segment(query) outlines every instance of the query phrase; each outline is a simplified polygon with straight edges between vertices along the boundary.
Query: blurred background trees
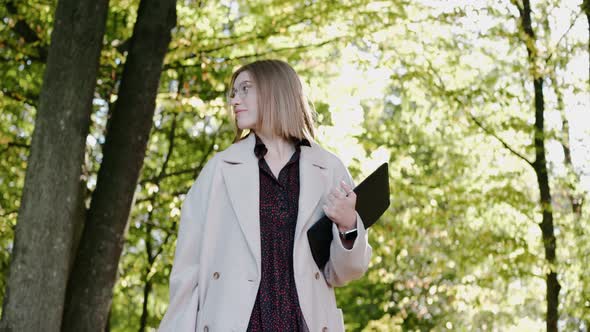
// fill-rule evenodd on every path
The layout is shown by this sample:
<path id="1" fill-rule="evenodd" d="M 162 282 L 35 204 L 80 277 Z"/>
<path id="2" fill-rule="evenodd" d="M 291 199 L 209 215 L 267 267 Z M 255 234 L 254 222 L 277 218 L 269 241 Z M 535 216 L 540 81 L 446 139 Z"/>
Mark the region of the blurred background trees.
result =
<path id="1" fill-rule="evenodd" d="M 349 331 L 448 330 L 546 330 L 547 278 L 552 272 L 561 287 L 554 308 L 558 315 L 557 329 L 587 331 L 590 327 L 589 231 L 590 150 L 589 7 L 580 1 L 514 1 L 270 1 L 205 1 L 177 0 L 177 19 L 163 64 L 152 119 L 152 127 L 126 228 L 106 329 L 113 331 L 148 331 L 156 328 L 167 306 L 169 278 L 182 199 L 209 156 L 231 144 L 232 133 L 225 107 L 225 94 L 230 73 L 243 63 L 263 58 L 280 58 L 292 64 L 302 77 L 318 112 L 319 143 L 340 155 L 358 181 L 383 161 L 390 162 L 391 207 L 369 236 L 375 252 L 367 276 L 336 292 Z M 5 297 L 10 260 L 44 74 L 57 1 L 4 1 L 0 7 L 0 265 L 0 299 Z M 81 176 L 85 207 L 90 210 L 103 158 L 109 118 L 127 109 L 115 107 L 122 88 L 123 69 L 129 58 L 140 1 L 110 1 L 93 99 Z M 538 142 L 544 143 L 550 203 L 542 203 L 535 165 Z M 556 257 L 547 260 L 547 235 L 542 232 L 543 213 L 551 213 Z M 537 104 L 541 91 L 543 124 L 539 128 Z M 523 21 L 529 7 L 530 31 Z"/>

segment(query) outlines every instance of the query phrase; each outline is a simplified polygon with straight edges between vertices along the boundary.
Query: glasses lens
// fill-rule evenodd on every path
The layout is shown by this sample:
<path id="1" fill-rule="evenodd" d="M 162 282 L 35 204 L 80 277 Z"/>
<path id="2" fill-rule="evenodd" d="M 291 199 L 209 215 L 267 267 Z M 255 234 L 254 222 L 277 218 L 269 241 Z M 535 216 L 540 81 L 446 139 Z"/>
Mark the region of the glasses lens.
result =
<path id="1" fill-rule="evenodd" d="M 229 100 L 233 99 L 236 95 L 242 99 L 243 99 L 248 95 L 248 91 L 252 86 L 251 84 L 245 83 L 246 84 L 241 84 L 235 88 L 233 88 L 229 91 L 227 93 L 227 97 Z"/>
<path id="2" fill-rule="evenodd" d="M 248 85 L 243 85 L 239 87 L 239 92 L 240 98 L 245 98 L 247 96 L 249 87 Z"/>

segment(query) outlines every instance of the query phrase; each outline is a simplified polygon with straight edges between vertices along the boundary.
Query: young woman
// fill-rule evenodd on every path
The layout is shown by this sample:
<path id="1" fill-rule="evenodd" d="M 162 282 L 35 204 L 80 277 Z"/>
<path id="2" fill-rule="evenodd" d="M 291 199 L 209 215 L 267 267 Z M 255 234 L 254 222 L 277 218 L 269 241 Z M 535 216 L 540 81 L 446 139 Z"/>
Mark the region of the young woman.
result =
<path id="1" fill-rule="evenodd" d="M 367 240 L 367 233 L 355 208 L 356 199 L 351 178 L 346 168 L 338 158 L 315 143 L 312 113 L 302 90 L 300 79 L 291 66 L 277 59 L 252 62 L 240 68 L 231 77 L 229 102 L 234 114 L 237 131 L 235 143 L 225 150 L 216 154 L 204 167 L 183 203 L 175 257 L 170 279 L 170 304 L 158 330 L 167 332 L 210 331 L 344 331 L 342 312 L 336 306 L 333 288 L 361 277 L 367 269 L 372 252 Z M 312 257 L 306 232 L 325 213 L 333 222 L 333 237 L 328 264 L 320 271 Z"/>

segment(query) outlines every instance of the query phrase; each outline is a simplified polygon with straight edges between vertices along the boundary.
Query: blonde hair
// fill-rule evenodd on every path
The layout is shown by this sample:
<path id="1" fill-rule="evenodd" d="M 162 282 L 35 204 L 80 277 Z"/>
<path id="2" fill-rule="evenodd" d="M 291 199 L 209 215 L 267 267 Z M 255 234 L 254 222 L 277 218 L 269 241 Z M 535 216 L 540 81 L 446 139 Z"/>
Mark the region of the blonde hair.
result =
<path id="1" fill-rule="evenodd" d="M 248 72 L 255 85 L 257 94 L 258 115 L 256 127 L 272 135 L 288 139 L 306 139 L 311 142 L 315 137 L 314 117 L 315 113 L 313 106 L 307 99 L 303 92 L 301 81 L 294 69 L 286 62 L 278 60 L 260 60 L 244 65 L 233 73 L 229 86 L 231 90 L 238 75 L 243 72 Z M 234 116 L 235 138 L 236 142 L 242 139 L 243 131 L 237 127 Z"/>

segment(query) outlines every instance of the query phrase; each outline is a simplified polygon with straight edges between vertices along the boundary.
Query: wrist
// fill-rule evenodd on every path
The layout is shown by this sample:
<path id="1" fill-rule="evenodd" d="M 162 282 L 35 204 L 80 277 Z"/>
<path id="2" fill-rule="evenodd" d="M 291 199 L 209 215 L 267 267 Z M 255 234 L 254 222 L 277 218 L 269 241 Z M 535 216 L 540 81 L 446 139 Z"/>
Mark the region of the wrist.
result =
<path id="1" fill-rule="evenodd" d="M 355 215 L 353 220 L 345 223 L 344 222 L 340 223 L 337 224 L 337 225 L 339 232 L 344 232 L 355 229 L 357 228 L 357 224 L 356 215 Z"/>
<path id="2" fill-rule="evenodd" d="M 351 224 L 353 225 L 347 226 L 338 225 L 338 230 L 340 233 L 355 229 L 356 229 L 356 224 Z"/>

